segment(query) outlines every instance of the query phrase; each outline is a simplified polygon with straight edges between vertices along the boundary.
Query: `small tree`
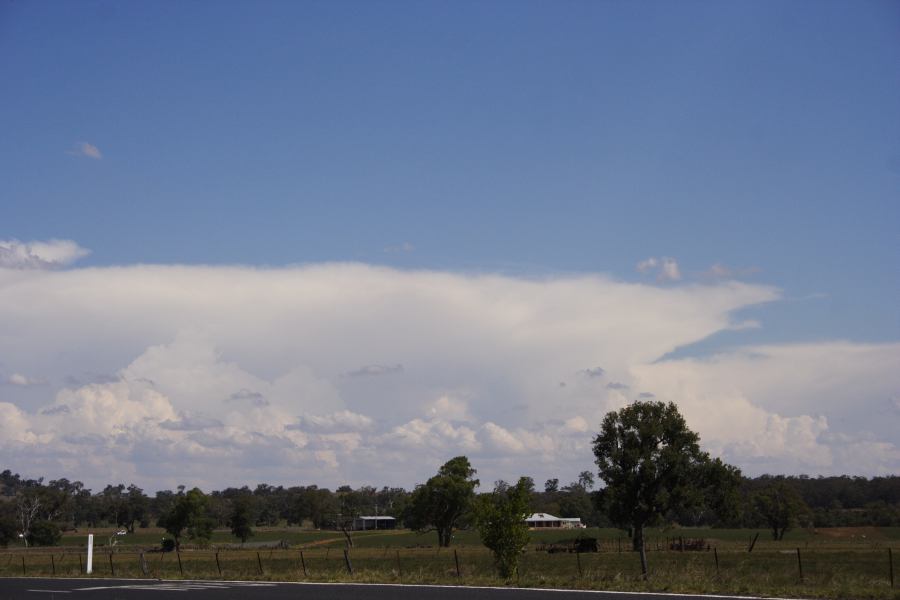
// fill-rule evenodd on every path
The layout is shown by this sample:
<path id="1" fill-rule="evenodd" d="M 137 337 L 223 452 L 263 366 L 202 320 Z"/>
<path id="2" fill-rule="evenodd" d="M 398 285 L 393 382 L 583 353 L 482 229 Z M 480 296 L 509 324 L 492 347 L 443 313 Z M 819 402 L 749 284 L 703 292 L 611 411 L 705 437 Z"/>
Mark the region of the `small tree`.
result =
<path id="1" fill-rule="evenodd" d="M 600 478 L 606 486 L 601 495 L 613 521 L 631 530 L 633 546 L 640 555 L 643 576 L 647 576 L 647 561 L 644 543 L 644 528 L 660 521 L 667 513 L 685 511 L 701 507 L 708 502 L 723 510 L 734 496 L 731 492 L 740 482 L 740 471 L 717 460 L 713 461 L 699 447 L 699 436 L 690 430 L 674 403 L 652 402 L 635 402 L 619 410 L 607 414 L 594 441 L 594 450 Z"/>
<path id="2" fill-rule="evenodd" d="M 29 544 L 37 546 L 55 546 L 59 544 L 62 534 L 58 526 L 50 521 L 40 520 L 33 523 L 30 529 L 27 540 Z"/>
<path id="3" fill-rule="evenodd" d="M 404 522 L 411 528 L 421 533 L 433 530 L 437 532 L 440 547 L 449 547 L 453 531 L 470 508 L 474 497 L 474 489 L 480 482 L 474 478 L 476 470 L 471 467 L 468 459 L 463 455 L 452 459 L 443 465 L 435 476 L 415 489 L 404 512 Z"/>
<path id="4" fill-rule="evenodd" d="M 782 540 L 786 531 L 797 525 L 800 518 L 810 511 L 797 490 L 781 479 L 777 479 L 763 489 L 756 493 L 753 497 L 753 504 L 755 509 L 764 520 L 772 531 L 773 540 L 778 541 Z"/>
<path id="5" fill-rule="evenodd" d="M 246 542 L 248 538 L 254 535 L 252 526 L 256 518 L 256 509 L 253 496 L 247 494 L 243 494 L 234 498 L 229 523 L 233 535 L 241 540 L 242 544 Z"/>
<path id="6" fill-rule="evenodd" d="M 532 483 L 522 477 L 514 487 L 499 481 L 492 493 L 479 495 L 474 502 L 473 510 L 475 525 L 485 546 L 493 552 L 495 564 L 501 577 L 508 579 L 516 574 L 519 558 L 529 541 L 528 527 L 525 520 L 528 515 Z"/>

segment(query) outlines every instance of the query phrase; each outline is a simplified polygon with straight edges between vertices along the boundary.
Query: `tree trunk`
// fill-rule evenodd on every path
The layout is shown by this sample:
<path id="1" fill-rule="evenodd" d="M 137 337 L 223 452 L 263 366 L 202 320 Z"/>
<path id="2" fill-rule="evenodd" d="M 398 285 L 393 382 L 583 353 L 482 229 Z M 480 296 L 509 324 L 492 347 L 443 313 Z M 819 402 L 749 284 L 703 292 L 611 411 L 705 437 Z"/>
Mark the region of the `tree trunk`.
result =
<path id="1" fill-rule="evenodd" d="M 437 529 L 439 541 L 439 547 L 449 547 L 452 535 L 452 529 L 448 527 L 444 528 Z"/>
<path id="2" fill-rule="evenodd" d="M 634 529 L 633 543 L 635 550 L 639 552 L 640 556 L 642 575 L 645 580 L 647 578 L 648 570 L 645 545 L 643 533 L 644 529 L 643 525 L 637 525 Z"/>

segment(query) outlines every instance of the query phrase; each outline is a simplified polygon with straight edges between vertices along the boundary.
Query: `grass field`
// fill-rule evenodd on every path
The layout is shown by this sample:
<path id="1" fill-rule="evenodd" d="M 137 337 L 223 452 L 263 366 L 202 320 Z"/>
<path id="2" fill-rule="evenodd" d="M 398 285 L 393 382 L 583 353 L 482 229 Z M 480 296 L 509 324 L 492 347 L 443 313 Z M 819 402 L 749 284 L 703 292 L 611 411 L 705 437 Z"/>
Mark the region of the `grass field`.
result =
<path id="1" fill-rule="evenodd" d="M 900 528 L 853 528 L 790 532 L 783 542 L 774 542 L 766 531 L 678 528 L 648 532 L 650 577 L 646 582 L 640 577 L 639 562 L 620 530 L 603 529 L 533 532 L 532 543 L 522 557 L 518 578 L 508 583 L 496 579 L 491 558 L 473 531 L 458 532 L 451 548 L 436 548 L 436 535 L 397 531 L 355 532 L 348 555 L 353 571 L 349 573 L 344 554 L 347 542 L 340 532 L 287 529 L 258 530 L 252 542 L 288 543 L 289 549 L 241 549 L 227 531 L 217 531 L 209 548 L 186 547 L 181 553 L 150 552 L 163 536 L 162 530 L 142 530 L 112 547 L 103 547 L 112 531 L 95 531 L 95 576 L 208 578 L 423 583 L 632 590 L 830 598 L 900 598 L 900 590 L 890 586 L 888 547 L 900 554 Z M 61 548 L 8 549 L 0 554 L 0 576 L 43 575 L 75 576 L 83 573 L 85 534 L 66 534 Z M 540 552 L 539 546 L 579 535 L 600 538 L 601 552 L 582 554 Z M 695 552 L 669 550 L 666 542 L 679 538 L 706 540 L 711 550 Z M 749 541 L 757 532 L 761 535 L 752 553 L 747 552 Z M 801 581 L 797 552 L 799 548 L 803 574 Z M 895 557 L 895 569 L 900 568 L 900 556 Z"/>

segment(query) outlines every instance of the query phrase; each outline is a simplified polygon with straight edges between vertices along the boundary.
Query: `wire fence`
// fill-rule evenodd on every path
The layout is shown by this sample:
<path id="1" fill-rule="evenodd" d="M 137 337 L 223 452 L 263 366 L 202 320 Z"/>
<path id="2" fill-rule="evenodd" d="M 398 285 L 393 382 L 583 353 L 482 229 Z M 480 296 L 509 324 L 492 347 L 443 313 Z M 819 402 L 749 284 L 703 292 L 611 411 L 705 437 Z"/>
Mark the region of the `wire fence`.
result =
<path id="1" fill-rule="evenodd" d="M 319 547 L 303 549 L 274 549 L 266 550 L 226 549 L 188 550 L 165 552 L 122 549 L 94 552 L 93 577 L 256 580 L 271 579 L 290 581 L 362 581 L 408 583 L 476 583 L 497 582 L 491 554 L 484 548 L 353 548 Z M 798 548 L 745 552 L 709 550 L 691 552 L 667 549 L 650 552 L 650 581 L 673 587 L 715 589 L 781 589 L 801 587 L 807 590 L 848 588 L 878 590 L 894 590 L 894 550 L 805 550 Z M 614 544 L 597 552 L 576 553 L 539 551 L 532 548 L 521 556 L 516 582 L 528 586 L 557 585 L 567 587 L 618 587 L 642 580 L 637 555 Z M 85 576 L 86 552 L 69 550 L 28 549 L 0 552 L 0 576 Z"/>

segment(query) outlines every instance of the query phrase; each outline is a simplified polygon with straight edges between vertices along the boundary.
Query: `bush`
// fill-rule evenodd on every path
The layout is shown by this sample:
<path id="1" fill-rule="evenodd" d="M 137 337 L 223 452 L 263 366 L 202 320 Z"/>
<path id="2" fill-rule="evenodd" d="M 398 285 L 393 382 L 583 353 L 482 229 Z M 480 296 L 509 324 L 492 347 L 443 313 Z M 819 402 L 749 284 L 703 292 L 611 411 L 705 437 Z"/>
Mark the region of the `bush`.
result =
<path id="1" fill-rule="evenodd" d="M 52 522 L 46 521 L 36 521 L 32 525 L 27 537 L 28 545 L 43 546 L 55 546 L 59 544 L 62 534 L 58 526 Z"/>

